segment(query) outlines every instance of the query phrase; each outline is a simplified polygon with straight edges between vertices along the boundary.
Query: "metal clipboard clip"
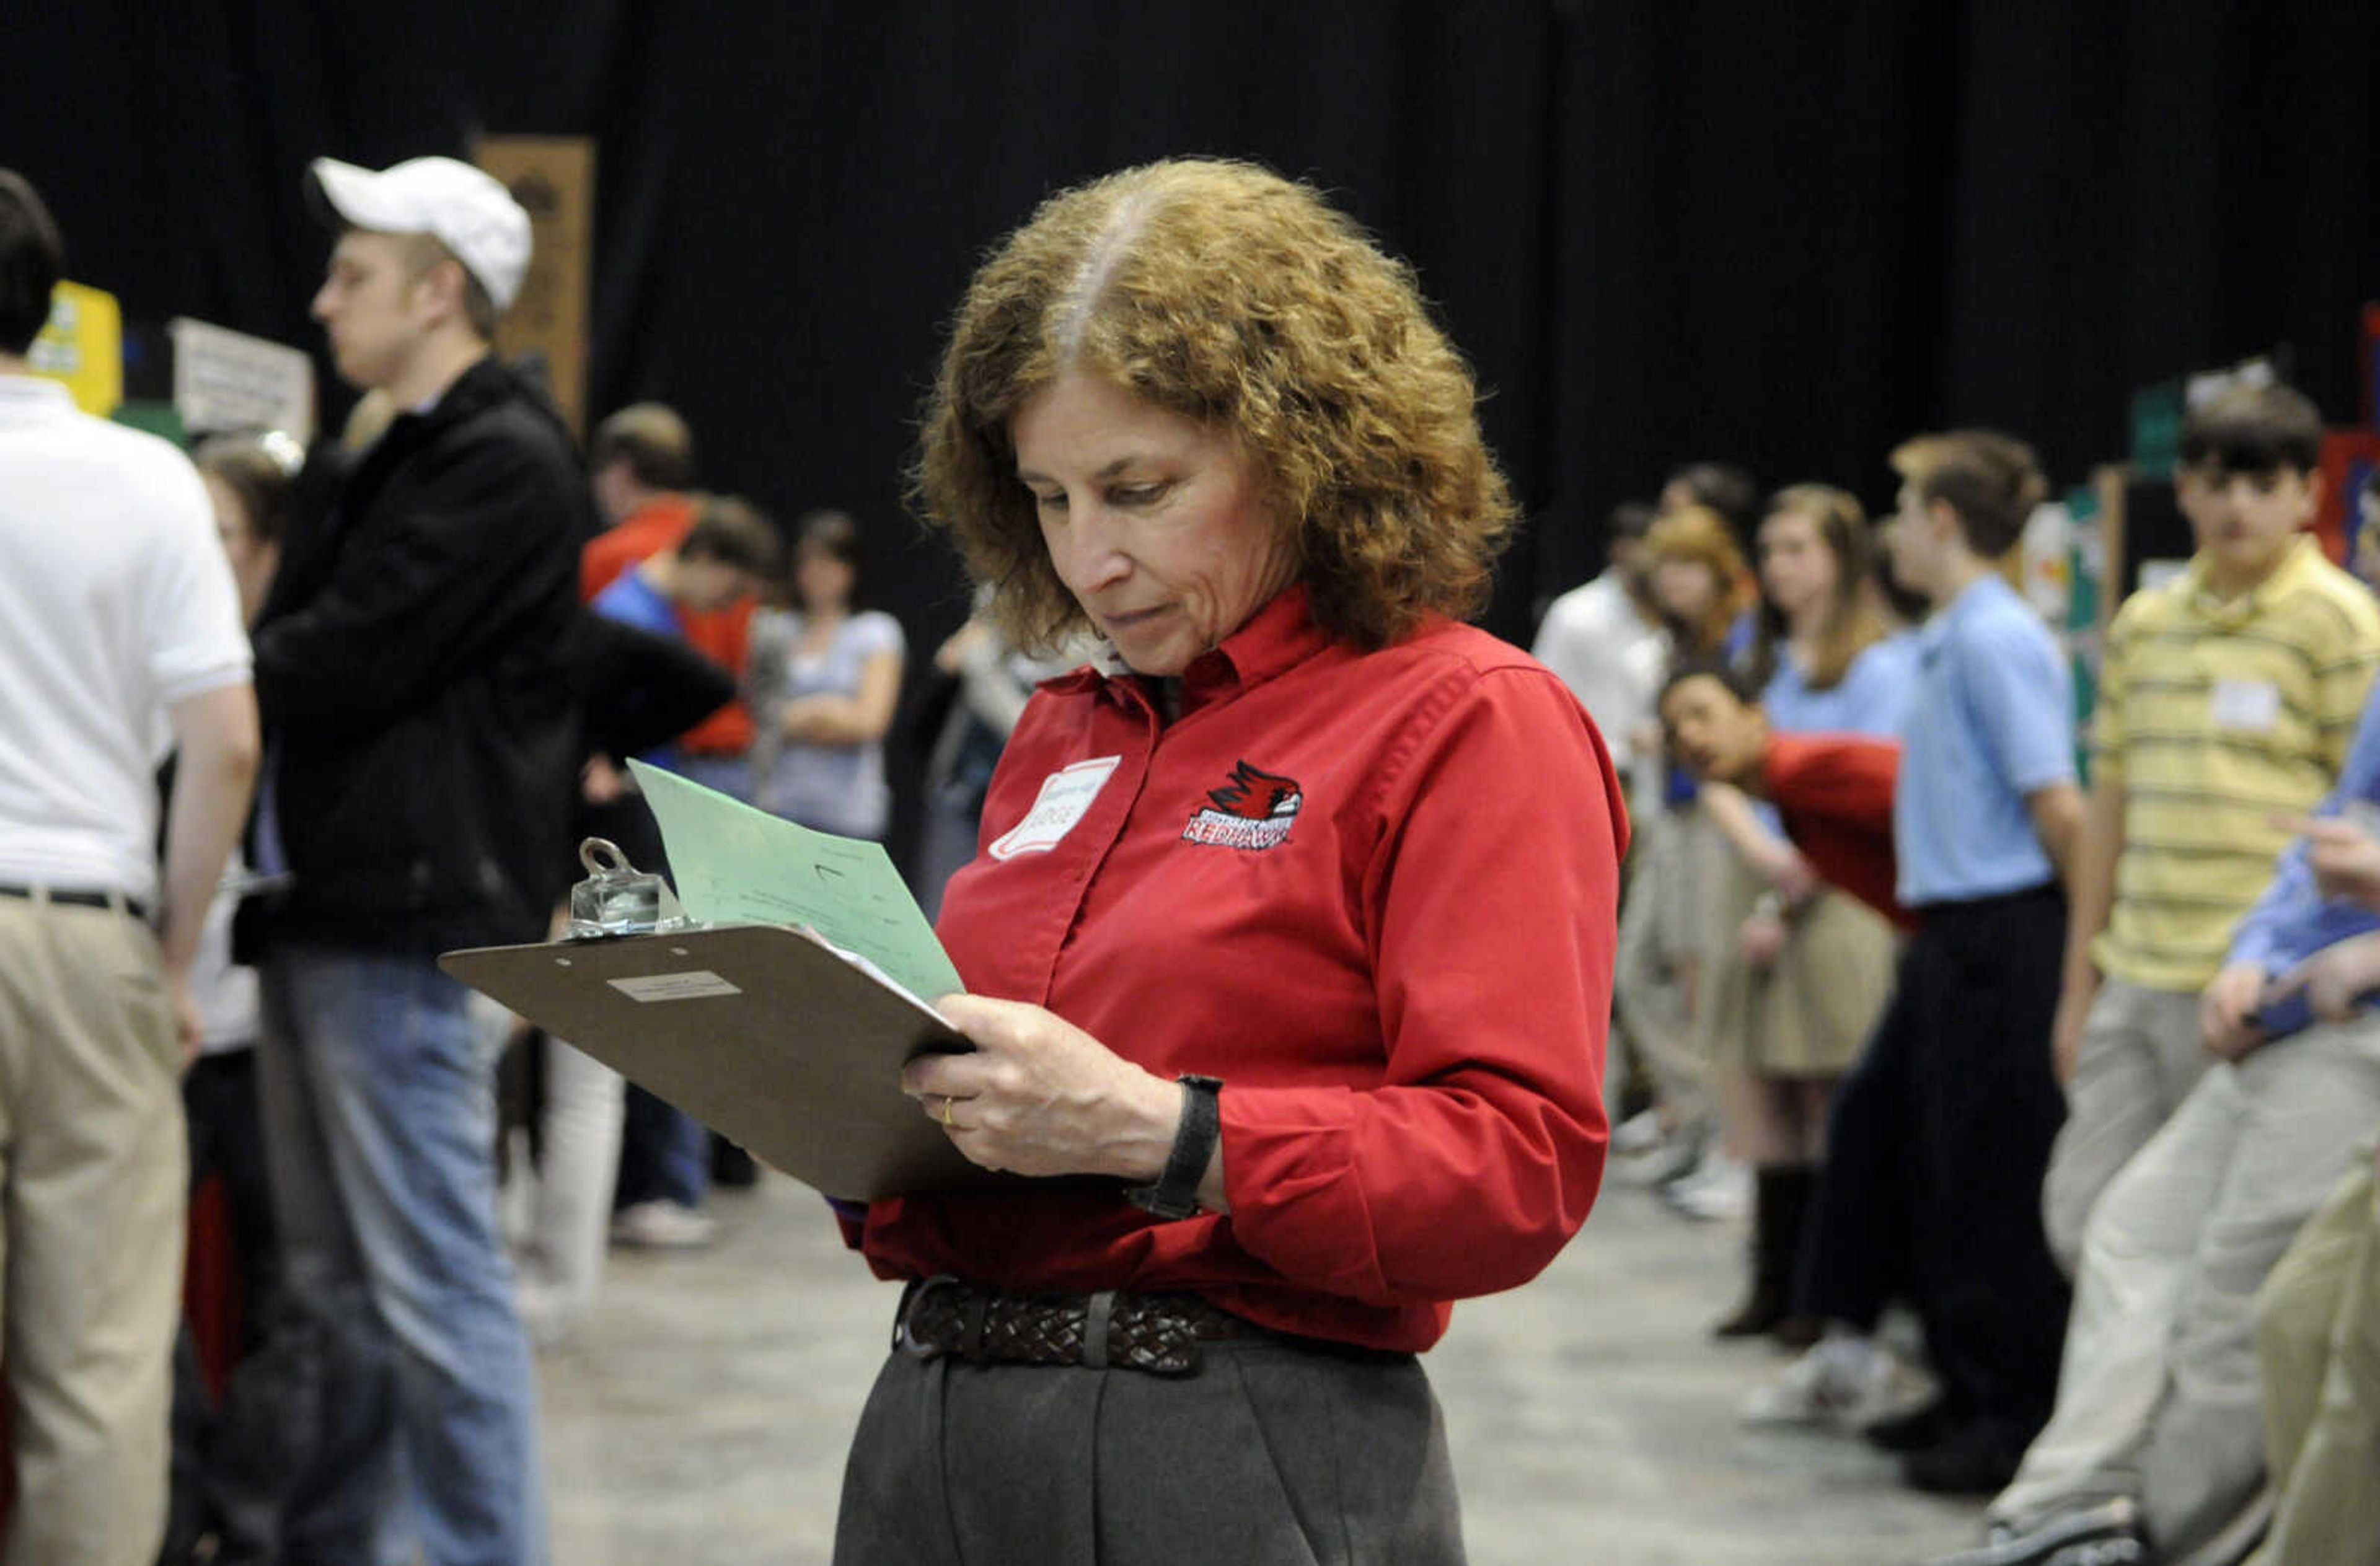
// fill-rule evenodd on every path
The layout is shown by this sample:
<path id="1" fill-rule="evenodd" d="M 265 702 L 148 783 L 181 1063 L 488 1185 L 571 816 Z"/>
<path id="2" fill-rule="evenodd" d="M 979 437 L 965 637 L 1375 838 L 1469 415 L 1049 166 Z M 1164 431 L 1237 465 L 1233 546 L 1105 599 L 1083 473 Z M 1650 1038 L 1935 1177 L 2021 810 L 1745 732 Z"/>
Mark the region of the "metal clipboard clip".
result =
<path id="1" fill-rule="evenodd" d="M 573 941 L 674 931 L 693 927 L 665 880 L 658 874 L 637 871 L 617 844 L 599 837 L 588 837 L 581 842 L 578 858 L 589 876 L 573 886 L 565 938 Z"/>

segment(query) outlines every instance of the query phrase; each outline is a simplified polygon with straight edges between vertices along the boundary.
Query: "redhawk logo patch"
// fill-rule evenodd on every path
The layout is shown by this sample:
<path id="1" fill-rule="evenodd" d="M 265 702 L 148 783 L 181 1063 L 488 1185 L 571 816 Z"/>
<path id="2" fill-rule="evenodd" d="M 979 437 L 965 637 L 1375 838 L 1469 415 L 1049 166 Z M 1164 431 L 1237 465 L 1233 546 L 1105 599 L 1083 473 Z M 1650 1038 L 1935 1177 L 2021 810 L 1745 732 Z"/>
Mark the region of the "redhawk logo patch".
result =
<path id="1" fill-rule="evenodd" d="M 1249 850 L 1269 850 L 1286 839 L 1303 802 L 1302 788 L 1293 779 L 1258 770 L 1243 759 L 1232 769 L 1226 786 L 1208 792 L 1209 807 L 1196 811 L 1183 832 L 1183 841 Z"/>

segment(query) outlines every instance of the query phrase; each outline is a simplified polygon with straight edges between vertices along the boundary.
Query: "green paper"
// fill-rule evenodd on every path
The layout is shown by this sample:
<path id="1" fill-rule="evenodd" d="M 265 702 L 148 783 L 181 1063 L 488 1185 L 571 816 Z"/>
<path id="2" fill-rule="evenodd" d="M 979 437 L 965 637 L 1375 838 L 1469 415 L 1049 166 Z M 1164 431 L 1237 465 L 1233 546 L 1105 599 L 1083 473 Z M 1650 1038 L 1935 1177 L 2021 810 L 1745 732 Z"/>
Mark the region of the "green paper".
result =
<path id="1" fill-rule="evenodd" d="M 964 989 L 959 977 L 881 844 L 807 829 L 662 770 L 632 759 L 627 763 L 661 828 L 678 898 L 690 918 L 714 925 L 753 923 L 805 926 L 837 947 L 865 959 L 923 1002 Z"/>

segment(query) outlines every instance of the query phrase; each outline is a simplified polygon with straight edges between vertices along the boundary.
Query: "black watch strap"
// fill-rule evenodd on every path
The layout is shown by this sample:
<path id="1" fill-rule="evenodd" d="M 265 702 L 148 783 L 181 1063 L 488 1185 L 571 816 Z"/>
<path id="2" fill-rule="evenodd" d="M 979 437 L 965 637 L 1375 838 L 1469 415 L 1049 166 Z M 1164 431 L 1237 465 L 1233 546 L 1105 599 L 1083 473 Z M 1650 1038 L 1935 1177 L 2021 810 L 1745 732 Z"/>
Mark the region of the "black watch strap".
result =
<path id="1" fill-rule="evenodd" d="M 1165 1170 L 1156 1184 L 1128 1186 L 1124 1194 L 1129 1201 L 1159 1217 L 1172 1220 L 1191 1217 L 1200 1210 L 1196 1194 L 1220 1137 L 1220 1078 L 1185 1073 L 1177 1079 L 1183 1086 L 1182 1108 L 1172 1149 Z"/>

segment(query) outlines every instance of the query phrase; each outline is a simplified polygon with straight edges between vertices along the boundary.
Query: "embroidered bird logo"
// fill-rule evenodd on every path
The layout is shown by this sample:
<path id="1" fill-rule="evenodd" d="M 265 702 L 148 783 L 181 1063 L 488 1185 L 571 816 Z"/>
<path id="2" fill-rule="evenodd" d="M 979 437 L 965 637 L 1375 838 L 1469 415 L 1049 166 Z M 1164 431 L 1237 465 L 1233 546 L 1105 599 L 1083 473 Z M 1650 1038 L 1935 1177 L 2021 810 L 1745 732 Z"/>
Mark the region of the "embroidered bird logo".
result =
<path id="1" fill-rule="evenodd" d="M 1210 791 L 1208 796 L 1219 811 L 1253 821 L 1295 816 L 1302 802 L 1302 788 L 1293 779 L 1258 770 L 1243 759 L 1234 766 L 1227 786 Z"/>

